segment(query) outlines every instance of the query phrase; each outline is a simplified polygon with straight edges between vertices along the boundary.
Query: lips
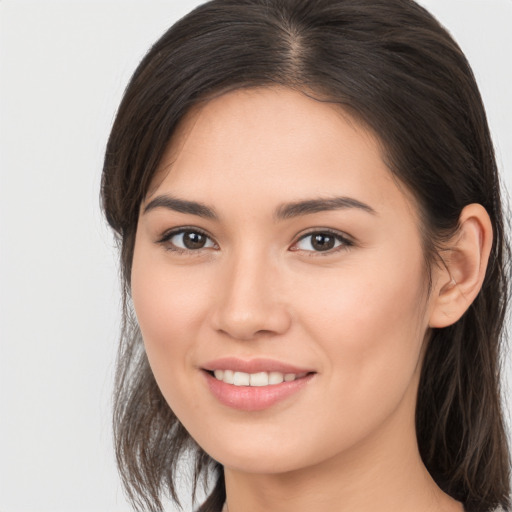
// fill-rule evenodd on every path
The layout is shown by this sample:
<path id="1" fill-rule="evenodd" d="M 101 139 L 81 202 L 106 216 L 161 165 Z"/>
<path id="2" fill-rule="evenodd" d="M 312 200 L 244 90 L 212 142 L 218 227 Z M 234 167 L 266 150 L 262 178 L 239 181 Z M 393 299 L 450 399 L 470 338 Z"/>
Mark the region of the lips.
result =
<path id="1" fill-rule="evenodd" d="M 216 370 L 231 370 L 237 372 L 251 373 L 266 372 L 279 372 L 285 374 L 293 374 L 312 373 L 315 371 L 307 368 L 303 368 L 271 359 L 257 358 L 249 360 L 245 360 L 234 357 L 227 357 L 214 360 L 204 364 L 203 369 L 212 372 Z"/>
<path id="2" fill-rule="evenodd" d="M 233 408 L 246 411 L 258 411 L 266 409 L 290 397 L 305 387 L 315 374 L 313 370 L 302 368 L 277 361 L 268 359 L 254 359 L 247 361 L 236 358 L 224 358 L 206 363 L 202 368 L 210 392 L 224 405 Z"/>

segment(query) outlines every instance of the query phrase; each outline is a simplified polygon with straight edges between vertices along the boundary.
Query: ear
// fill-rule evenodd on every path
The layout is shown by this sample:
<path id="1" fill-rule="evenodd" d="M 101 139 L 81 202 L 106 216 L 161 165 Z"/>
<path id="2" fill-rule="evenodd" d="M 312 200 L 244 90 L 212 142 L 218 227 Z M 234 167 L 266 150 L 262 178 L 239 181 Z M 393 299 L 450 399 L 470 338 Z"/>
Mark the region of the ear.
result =
<path id="1" fill-rule="evenodd" d="M 443 262 L 434 272 L 433 300 L 429 325 L 435 328 L 440 328 L 448 326 L 456 322 L 464 313 L 477 296 L 482 286 L 492 245 L 493 236 L 492 225 L 488 214 L 484 207 L 479 204 L 470 204 L 462 210 L 459 220 L 459 228 L 457 232 L 449 243 L 447 250 L 442 253 Z"/>

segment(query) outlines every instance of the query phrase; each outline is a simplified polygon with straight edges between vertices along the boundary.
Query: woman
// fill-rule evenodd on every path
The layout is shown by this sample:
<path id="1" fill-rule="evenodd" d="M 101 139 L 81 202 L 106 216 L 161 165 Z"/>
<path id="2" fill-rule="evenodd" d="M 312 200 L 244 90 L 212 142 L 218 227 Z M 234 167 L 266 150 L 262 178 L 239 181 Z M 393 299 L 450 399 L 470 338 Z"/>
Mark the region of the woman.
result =
<path id="1" fill-rule="evenodd" d="M 119 238 L 125 293 L 125 321 L 118 364 L 114 427 L 118 462 L 127 492 L 138 509 L 160 510 L 167 491 L 175 499 L 181 458 L 191 451 L 195 456 L 194 493 L 199 477 L 216 479 L 201 511 L 380 510 L 486 511 L 509 507 L 509 458 L 499 399 L 498 355 L 507 297 L 507 252 L 496 165 L 484 110 L 471 70 L 456 43 L 425 10 L 410 0 L 215 0 L 201 6 L 172 27 L 149 51 L 127 88 L 108 142 L 103 177 L 103 203 L 107 218 Z"/>

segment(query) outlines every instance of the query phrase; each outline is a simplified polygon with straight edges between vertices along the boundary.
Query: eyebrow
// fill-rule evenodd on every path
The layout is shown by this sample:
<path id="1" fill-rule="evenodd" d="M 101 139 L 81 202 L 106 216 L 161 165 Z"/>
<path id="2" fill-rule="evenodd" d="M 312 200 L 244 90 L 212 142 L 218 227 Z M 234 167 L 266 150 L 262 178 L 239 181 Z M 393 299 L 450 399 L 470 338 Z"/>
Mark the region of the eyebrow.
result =
<path id="1" fill-rule="evenodd" d="M 278 221 L 321 212 L 344 209 L 358 209 L 376 216 L 377 212 L 372 207 L 358 200 L 348 197 L 335 197 L 333 198 L 323 198 L 304 200 L 283 204 L 277 207 L 274 213 L 274 219 Z M 144 214 L 156 208 L 164 208 L 181 213 L 190 214 L 209 219 L 218 220 L 219 217 L 214 208 L 208 206 L 203 203 L 181 199 L 168 195 L 160 195 L 149 202 L 144 208 Z"/>
<path id="2" fill-rule="evenodd" d="M 209 219 L 218 220 L 218 215 L 216 214 L 214 209 L 204 204 L 199 202 L 180 199 L 169 195 L 160 195 L 149 202 L 144 209 L 144 213 L 157 208 L 166 208 L 181 213 L 190 214 Z"/>
<path id="3" fill-rule="evenodd" d="M 333 198 L 321 198 L 294 202 L 281 205 L 276 210 L 274 217 L 278 220 L 283 220 L 299 216 L 312 214 L 324 211 L 328 211 L 344 209 L 358 209 L 376 216 L 377 212 L 372 207 L 356 199 L 348 197 L 335 197 Z"/>

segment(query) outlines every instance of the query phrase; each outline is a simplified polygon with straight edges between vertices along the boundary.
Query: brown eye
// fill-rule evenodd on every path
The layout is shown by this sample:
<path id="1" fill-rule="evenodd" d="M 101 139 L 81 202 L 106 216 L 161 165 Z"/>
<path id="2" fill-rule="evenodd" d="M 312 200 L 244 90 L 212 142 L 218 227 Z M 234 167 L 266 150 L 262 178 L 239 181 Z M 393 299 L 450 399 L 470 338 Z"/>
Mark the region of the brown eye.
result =
<path id="1" fill-rule="evenodd" d="M 207 241 L 207 237 L 200 233 L 191 231 L 185 231 L 182 236 L 183 241 L 183 245 L 188 249 L 199 249 L 204 247 Z"/>
<path id="2" fill-rule="evenodd" d="M 332 235 L 326 234 L 316 234 L 311 237 L 311 245 L 315 250 L 320 251 L 325 251 L 334 248 L 336 239 Z"/>
<path id="3" fill-rule="evenodd" d="M 166 244 L 170 250 L 178 250 L 176 251 L 184 250 L 195 251 L 203 249 L 216 247 L 211 238 L 199 231 L 188 229 L 171 232 L 163 238 L 160 242 Z"/>
<path id="4" fill-rule="evenodd" d="M 349 247 L 353 245 L 351 241 L 340 234 L 328 232 L 319 231 L 317 232 L 309 233 L 301 238 L 294 247 L 294 250 L 298 250 L 310 252 L 326 252 Z"/>

